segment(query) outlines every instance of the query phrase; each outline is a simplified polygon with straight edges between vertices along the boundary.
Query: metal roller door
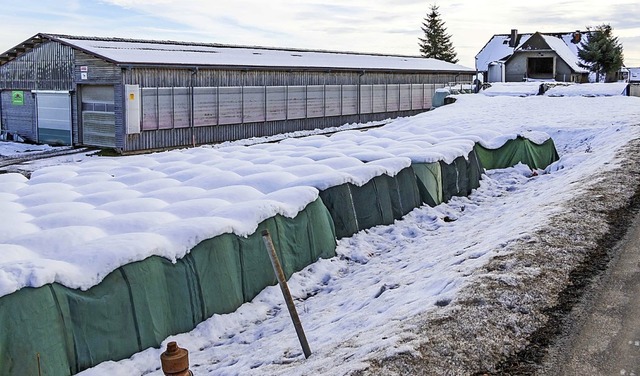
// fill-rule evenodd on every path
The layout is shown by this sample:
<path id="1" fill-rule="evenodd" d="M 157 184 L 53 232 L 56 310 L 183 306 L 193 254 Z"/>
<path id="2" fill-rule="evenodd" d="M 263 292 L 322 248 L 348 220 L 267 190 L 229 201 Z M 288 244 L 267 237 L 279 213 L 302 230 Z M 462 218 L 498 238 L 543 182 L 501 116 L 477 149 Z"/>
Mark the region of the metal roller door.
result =
<path id="1" fill-rule="evenodd" d="M 115 147 L 115 124 L 114 101 L 114 86 L 83 86 L 81 90 L 82 114 L 82 143 L 86 145 L 102 147 Z"/>

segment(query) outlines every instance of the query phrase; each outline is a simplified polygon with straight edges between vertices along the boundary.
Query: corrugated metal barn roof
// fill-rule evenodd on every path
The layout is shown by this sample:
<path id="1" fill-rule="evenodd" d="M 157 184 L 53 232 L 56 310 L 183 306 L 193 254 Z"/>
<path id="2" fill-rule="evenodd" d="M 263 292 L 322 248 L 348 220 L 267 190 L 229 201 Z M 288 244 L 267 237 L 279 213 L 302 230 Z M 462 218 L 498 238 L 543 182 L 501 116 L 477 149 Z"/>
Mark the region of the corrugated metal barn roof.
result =
<path id="1" fill-rule="evenodd" d="M 474 72 L 471 68 L 434 59 L 420 57 L 310 50 L 239 46 L 199 43 L 189 43 L 169 41 L 153 41 L 113 38 L 86 37 L 50 34 L 38 34 L 20 45 L 0 55 L 0 65 L 8 62 L 46 39 L 62 43 L 119 65 L 157 65 L 190 66 L 251 67 L 325 69 L 425 71 L 434 72 Z"/>

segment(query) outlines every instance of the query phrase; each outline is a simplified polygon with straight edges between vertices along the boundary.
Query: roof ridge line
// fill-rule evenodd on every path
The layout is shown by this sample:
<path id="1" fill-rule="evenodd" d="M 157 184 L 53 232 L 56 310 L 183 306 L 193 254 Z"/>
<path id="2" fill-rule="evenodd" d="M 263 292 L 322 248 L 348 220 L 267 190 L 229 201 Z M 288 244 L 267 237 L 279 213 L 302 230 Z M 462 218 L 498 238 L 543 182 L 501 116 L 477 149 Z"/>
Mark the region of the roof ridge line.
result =
<path id="1" fill-rule="evenodd" d="M 237 45 L 220 43 L 204 42 L 190 42 L 170 40 L 160 40 L 114 37 L 101 37 L 83 36 L 62 34 L 46 33 L 40 33 L 38 34 L 56 39 L 66 39 L 113 42 L 138 43 L 159 44 L 221 48 L 252 49 L 256 49 L 274 51 L 297 52 L 327 53 L 336 54 L 370 56 L 413 58 L 426 59 L 418 55 L 410 55 L 390 54 L 366 52 L 344 51 L 317 49 L 294 48 L 250 45 Z"/>

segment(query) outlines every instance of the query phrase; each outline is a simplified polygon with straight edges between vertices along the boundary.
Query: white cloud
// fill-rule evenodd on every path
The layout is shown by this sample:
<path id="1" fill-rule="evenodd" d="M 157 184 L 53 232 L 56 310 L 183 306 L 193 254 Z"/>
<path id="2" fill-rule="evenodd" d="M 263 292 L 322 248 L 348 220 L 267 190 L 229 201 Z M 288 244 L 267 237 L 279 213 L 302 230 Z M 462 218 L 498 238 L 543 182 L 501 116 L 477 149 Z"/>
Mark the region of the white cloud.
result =
<path id="1" fill-rule="evenodd" d="M 429 2 L 410 0 L 355 0 L 347 2 L 340 0 L 249 0 L 223 1 L 196 0 L 186 1 L 164 0 L 106 0 L 96 3 L 69 0 L 60 2 L 49 0 L 16 4 L 0 0 L 3 10 L 0 19 L 0 50 L 7 49 L 39 31 L 84 35 L 111 36 L 151 39 L 164 39 L 249 45 L 256 45 L 417 55 L 421 24 L 428 11 Z M 461 64 L 473 67 L 475 56 L 493 34 L 508 33 L 513 27 L 523 32 L 544 31 L 569 31 L 609 22 L 624 43 L 627 65 L 640 65 L 640 41 L 640 28 L 628 12 L 639 8 L 635 0 L 612 0 L 605 2 L 565 0 L 543 0 L 527 3 L 502 0 L 459 0 L 452 2 L 437 2 Z M 57 9 L 57 12 L 46 12 L 42 9 Z"/>

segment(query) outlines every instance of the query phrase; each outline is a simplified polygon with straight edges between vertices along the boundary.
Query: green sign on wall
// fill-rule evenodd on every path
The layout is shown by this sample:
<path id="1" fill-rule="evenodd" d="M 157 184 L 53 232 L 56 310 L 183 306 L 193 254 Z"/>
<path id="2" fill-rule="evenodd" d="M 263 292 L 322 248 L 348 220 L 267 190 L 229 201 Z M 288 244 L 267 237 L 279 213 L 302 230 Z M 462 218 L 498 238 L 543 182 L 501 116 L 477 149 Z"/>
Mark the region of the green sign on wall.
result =
<path id="1" fill-rule="evenodd" d="M 12 91 L 12 104 L 15 105 L 24 105 L 24 92 L 22 91 Z"/>

